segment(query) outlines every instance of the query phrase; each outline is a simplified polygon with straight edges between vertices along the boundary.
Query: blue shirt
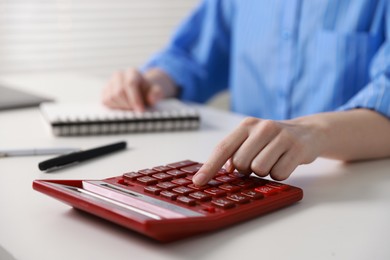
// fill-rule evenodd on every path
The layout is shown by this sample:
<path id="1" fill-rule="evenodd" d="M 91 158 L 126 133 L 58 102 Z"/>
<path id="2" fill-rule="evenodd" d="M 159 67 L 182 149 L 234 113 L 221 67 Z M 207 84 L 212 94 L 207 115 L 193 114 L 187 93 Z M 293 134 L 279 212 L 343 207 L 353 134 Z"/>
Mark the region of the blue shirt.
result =
<path id="1" fill-rule="evenodd" d="M 256 117 L 272 119 L 287 119 L 320 112 L 358 108 L 372 109 L 390 118 L 390 1 L 385 0 L 204 0 L 180 26 L 167 46 L 146 64 L 144 68 L 159 67 L 170 75 L 181 89 L 181 99 L 204 102 L 221 90 L 228 88 L 231 93 L 231 107 L 233 111 Z"/>

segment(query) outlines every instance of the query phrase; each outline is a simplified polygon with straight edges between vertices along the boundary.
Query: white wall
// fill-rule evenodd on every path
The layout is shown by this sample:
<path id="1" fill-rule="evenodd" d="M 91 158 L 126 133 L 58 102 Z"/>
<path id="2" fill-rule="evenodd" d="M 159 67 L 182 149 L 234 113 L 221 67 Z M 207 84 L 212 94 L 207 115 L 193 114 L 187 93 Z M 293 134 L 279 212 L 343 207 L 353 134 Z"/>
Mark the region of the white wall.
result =
<path id="1" fill-rule="evenodd" d="M 0 0 L 0 74 L 52 71 L 74 71 L 105 76 L 109 76 L 114 70 L 131 66 L 139 66 L 153 53 L 163 46 L 181 19 L 197 4 L 198 0 Z"/>

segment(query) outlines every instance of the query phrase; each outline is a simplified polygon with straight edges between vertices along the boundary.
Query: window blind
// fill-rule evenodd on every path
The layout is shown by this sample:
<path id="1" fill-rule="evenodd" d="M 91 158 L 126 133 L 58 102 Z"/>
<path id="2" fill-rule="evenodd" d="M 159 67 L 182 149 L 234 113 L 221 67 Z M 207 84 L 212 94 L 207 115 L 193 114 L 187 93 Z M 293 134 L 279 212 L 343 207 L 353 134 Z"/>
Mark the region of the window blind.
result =
<path id="1" fill-rule="evenodd" d="M 74 71 L 104 75 L 110 74 L 115 70 L 131 66 L 139 66 L 152 54 L 165 45 L 173 30 L 198 2 L 197 0 L 1 0 L 0 5 L 0 73 L 19 73 L 43 71 Z"/>

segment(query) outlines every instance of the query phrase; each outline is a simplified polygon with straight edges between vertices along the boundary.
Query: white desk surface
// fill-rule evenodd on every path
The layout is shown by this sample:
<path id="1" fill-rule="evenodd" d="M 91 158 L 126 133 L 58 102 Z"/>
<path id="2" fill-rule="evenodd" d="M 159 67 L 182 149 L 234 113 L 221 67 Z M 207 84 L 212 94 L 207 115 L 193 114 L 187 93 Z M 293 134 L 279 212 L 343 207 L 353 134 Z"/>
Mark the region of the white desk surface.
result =
<path id="1" fill-rule="evenodd" d="M 80 212 L 52 198 L 32 190 L 32 180 L 37 179 L 99 179 L 119 175 L 128 170 L 135 170 L 186 159 L 205 161 L 216 143 L 241 120 L 240 116 L 202 107 L 203 124 L 200 131 L 187 132 L 138 134 L 85 137 L 54 137 L 48 132 L 37 108 L 0 111 L 0 148 L 73 146 L 87 148 L 125 139 L 129 146 L 128 150 L 52 173 L 43 173 L 38 170 L 37 163 L 51 156 L 0 158 L 0 180 L 1 184 L 0 201 L 0 259 L 10 259 L 9 255 L 21 260 L 100 259 L 234 259 L 243 258 L 252 259 L 390 259 L 390 159 L 346 164 L 336 161 L 320 159 L 309 165 L 299 167 L 286 182 L 304 189 L 304 199 L 295 205 L 223 230 L 168 244 L 160 244 L 121 227 Z M 99 99 L 103 80 L 76 75 L 53 74 L 49 75 L 13 75 L 0 78 L 1 82 L 55 97 L 60 101 L 90 101 Z"/>

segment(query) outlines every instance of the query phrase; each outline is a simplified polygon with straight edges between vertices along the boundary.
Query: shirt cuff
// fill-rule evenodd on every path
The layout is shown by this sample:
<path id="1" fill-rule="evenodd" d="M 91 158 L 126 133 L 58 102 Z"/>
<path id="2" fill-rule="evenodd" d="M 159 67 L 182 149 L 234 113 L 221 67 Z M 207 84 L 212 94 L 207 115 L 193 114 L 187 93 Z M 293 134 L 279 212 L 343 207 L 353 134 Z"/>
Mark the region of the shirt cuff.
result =
<path id="1" fill-rule="evenodd" d="M 158 68 L 162 70 L 169 75 L 179 88 L 179 98 L 183 100 L 197 102 L 204 102 L 207 98 L 198 91 L 196 90 L 196 86 L 199 80 L 199 76 L 202 72 L 186 54 L 179 50 L 172 48 L 169 49 L 157 54 L 148 61 L 145 65 L 141 67 L 141 71 L 145 71 L 152 68 Z"/>

